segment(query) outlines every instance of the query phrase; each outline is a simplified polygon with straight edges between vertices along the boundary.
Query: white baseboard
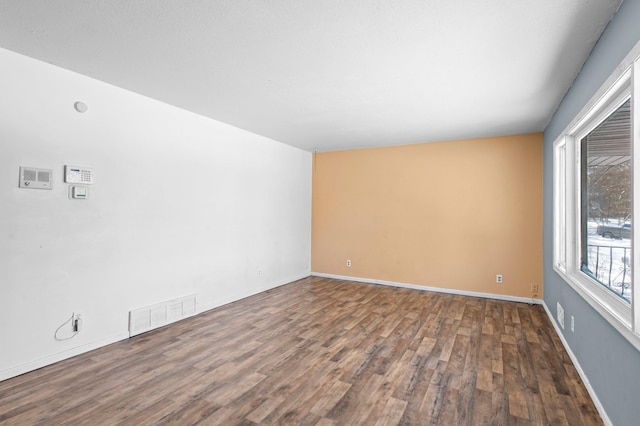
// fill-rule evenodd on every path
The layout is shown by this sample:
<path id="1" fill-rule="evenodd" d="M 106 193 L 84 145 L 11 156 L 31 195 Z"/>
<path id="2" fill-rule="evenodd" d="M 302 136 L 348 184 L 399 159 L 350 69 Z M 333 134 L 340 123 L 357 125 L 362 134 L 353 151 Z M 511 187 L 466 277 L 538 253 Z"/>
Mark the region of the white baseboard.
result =
<path id="1" fill-rule="evenodd" d="M 375 284 L 414 289 L 418 290 L 460 295 L 493 299 L 532 304 L 541 304 L 544 302 L 540 299 L 526 298 L 522 297 L 496 294 L 490 293 L 468 291 L 453 289 L 427 286 L 412 284 L 389 281 L 366 278 L 355 277 L 321 273 L 316 272 L 312 272 L 311 275 L 321 277 L 332 278 L 342 280 L 361 282 Z"/>
<path id="2" fill-rule="evenodd" d="M 614 425 L 608 416 L 595 391 L 592 387 L 578 360 L 565 339 L 563 334 L 556 322 L 553 315 L 544 301 L 542 304 L 552 324 L 564 347 L 570 357 L 592 400 L 601 417 L 604 424 L 608 426 Z"/>
<path id="3" fill-rule="evenodd" d="M 36 360 L 31 361 L 5 370 L 0 371 L 0 381 L 8 379 L 58 362 L 89 351 L 129 338 L 128 332 L 124 332 L 76 347 Z"/>

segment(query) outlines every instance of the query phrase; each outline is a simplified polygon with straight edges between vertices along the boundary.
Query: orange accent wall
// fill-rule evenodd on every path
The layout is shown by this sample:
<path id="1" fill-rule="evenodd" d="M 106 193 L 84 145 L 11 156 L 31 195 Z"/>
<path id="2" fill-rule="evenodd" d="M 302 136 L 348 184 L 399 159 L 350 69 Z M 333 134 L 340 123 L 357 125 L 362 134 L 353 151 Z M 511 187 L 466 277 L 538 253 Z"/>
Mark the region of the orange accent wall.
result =
<path id="1" fill-rule="evenodd" d="M 536 133 L 521 135 L 320 153 L 315 155 L 313 171 L 312 240 L 312 272 L 479 292 L 532 298 L 531 285 L 535 283 L 539 289 L 538 298 L 542 298 L 542 204 L 543 134 Z M 504 283 L 496 284 L 496 274 L 503 274 Z M 351 267 L 346 266 L 347 258 L 353 262 Z"/>

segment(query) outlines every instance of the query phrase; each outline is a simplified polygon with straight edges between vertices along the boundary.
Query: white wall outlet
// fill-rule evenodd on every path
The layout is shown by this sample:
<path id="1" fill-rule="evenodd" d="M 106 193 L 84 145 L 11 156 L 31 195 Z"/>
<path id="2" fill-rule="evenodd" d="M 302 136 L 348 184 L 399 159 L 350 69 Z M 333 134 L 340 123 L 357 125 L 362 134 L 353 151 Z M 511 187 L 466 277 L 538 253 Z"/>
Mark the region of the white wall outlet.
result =
<path id="1" fill-rule="evenodd" d="M 72 328 L 73 332 L 77 333 L 81 331 L 82 329 L 82 321 L 81 314 L 77 313 L 73 314 L 72 324 Z"/>
<path id="2" fill-rule="evenodd" d="M 563 308 L 559 302 L 557 302 L 557 318 L 558 322 L 562 329 L 566 328 L 565 327 L 565 313 Z"/>
<path id="3" fill-rule="evenodd" d="M 349 267 L 351 267 L 351 260 L 347 260 L 346 262 L 346 266 Z"/>
<path id="4" fill-rule="evenodd" d="M 497 274 L 496 277 L 496 283 L 501 284 L 503 283 L 503 278 L 502 274 Z"/>
<path id="5" fill-rule="evenodd" d="M 571 315 L 571 325 L 570 323 L 571 328 L 571 332 L 574 332 L 575 330 L 575 322 L 574 317 L 575 316 Z"/>

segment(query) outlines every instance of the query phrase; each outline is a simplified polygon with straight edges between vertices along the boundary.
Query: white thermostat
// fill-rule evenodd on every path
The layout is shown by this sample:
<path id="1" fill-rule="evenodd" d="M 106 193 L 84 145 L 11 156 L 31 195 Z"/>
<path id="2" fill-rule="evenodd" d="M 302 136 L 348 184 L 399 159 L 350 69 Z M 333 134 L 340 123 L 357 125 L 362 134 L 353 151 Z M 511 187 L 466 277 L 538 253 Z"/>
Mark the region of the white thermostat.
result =
<path id="1" fill-rule="evenodd" d="M 73 199 L 87 199 L 89 195 L 89 188 L 85 187 L 77 186 L 71 186 L 70 189 L 70 198 Z"/>
<path id="2" fill-rule="evenodd" d="M 84 167 L 73 166 L 65 165 L 65 183 L 89 184 L 93 184 L 93 173 L 92 169 Z"/>

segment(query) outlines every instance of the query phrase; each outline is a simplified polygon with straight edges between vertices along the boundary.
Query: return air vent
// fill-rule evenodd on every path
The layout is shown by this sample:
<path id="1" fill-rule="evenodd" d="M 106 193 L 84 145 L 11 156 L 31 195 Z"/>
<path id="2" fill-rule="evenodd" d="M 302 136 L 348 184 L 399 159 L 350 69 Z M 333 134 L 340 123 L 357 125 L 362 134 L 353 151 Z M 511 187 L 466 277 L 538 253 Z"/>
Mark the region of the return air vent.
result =
<path id="1" fill-rule="evenodd" d="M 168 324 L 196 314 L 196 294 L 145 307 L 130 311 L 129 316 L 129 335 L 131 337 Z"/>
<path id="2" fill-rule="evenodd" d="M 565 312 L 562 306 L 558 301 L 557 304 L 557 318 L 558 322 L 562 329 L 566 328 L 565 327 Z"/>

